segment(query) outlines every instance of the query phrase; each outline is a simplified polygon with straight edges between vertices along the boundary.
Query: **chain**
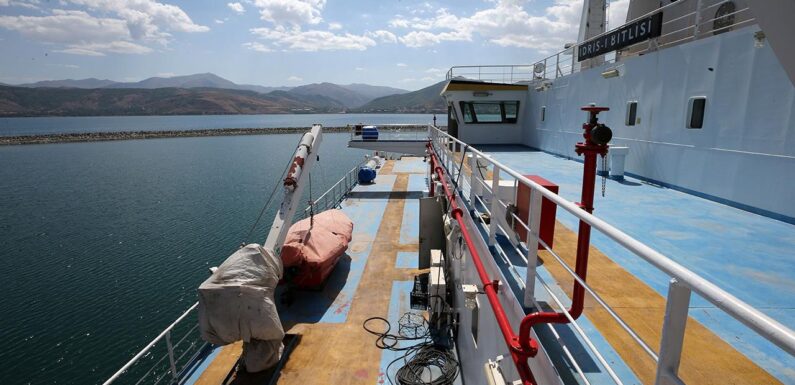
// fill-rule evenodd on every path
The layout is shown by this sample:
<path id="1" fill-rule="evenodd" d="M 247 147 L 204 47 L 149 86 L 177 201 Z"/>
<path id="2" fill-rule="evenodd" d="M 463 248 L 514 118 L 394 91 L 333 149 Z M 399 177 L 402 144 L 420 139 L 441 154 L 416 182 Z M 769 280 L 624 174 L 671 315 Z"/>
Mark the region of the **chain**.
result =
<path id="1" fill-rule="evenodd" d="M 606 175 L 608 172 L 607 167 L 607 157 L 603 155 L 602 158 L 602 172 L 603 170 L 602 179 L 602 186 L 601 193 L 602 197 L 605 197 L 606 183 Z"/>

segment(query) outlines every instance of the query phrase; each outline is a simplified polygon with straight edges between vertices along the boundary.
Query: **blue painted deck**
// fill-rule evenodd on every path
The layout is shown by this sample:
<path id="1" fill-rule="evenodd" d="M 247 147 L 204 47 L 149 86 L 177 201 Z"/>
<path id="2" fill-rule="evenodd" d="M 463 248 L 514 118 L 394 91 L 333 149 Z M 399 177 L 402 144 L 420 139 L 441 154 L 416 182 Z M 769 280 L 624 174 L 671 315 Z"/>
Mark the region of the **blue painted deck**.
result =
<path id="1" fill-rule="evenodd" d="M 418 252 L 398 252 L 396 260 L 396 268 L 419 269 L 418 260 Z"/>
<path id="2" fill-rule="evenodd" d="M 377 232 L 388 201 L 388 196 L 385 192 L 391 191 L 396 179 L 396 175 L 378 175 L 374 183 L 369 185 L 357 185 L 342 205 L 342 209 L 355 223 L 351 242 L 347 252 L 340 260 L 321 291 L 295 291 L 295 303 L 301 306 L 279 307 L 281 319 L 286 322 L 303 322 L 342 323 L 346 321 L 350 309 L 350 305 L 360 281 Z"/>
<path id="3" fill-rule="evenodd" d="M 426 196 L 428 192 L 427 180 L 425 175 L 418 175 L 414 174 L 409 176 L 408 187 L 408 191 L 415 192 L 423 192 Z"/>
<path id="4" fill-rule="evenodd" d="M 677 191 L 645 183 L 629 177 L 623 182 L 608 180 L 605 198 L 598 195 L 595 200 L 595 214 L 628 234 L 695 272 L 791 328 L 795 328 L 795 261 L 795 225 L 789 224 Z M 689 314 L 784 383 L 795 383 L 795 358 L 764 340 L 704 300 L 694 295 Z M 502 163 L 524 174 L 537 174 L 559 185 L 561 196 L 572 201 L 579 200 L 583 164 L 519 146 L 482 146 L 486 152 Z M 652 266 L 595 231 L 592 236 L 592 243 L 613 260 L 663 296 L 667 294 L 668 277 Z M 558 209 L 558 219 L 568 228 L 576 231 L 578 221 L 571 215 Z"/>
<path id="5" fill-rule="evenodd" d="M 400 244 L 419 244 L 419 199 L 410 199 L 405 202 L 400 235 Z"/>
<path id="6" fill-rule="evenodd" d="M 419 244 L 419 198 L 427 195 L 428 190 L 425 175 L 409 175 L 409 177 L 407 189 L 409 193 L 405 202 L 400 235 L 400 244 Z M 395 168 L 404 161 L 395 162 Z M 420 159 L 420 163 L 425 164 L 421 162 L 421 158 L 410 158 L 411 160 Z"/>
<path id="7" fill-rule="evenodd" d="M 425 173 L 428 167 L 427 163 L 423 161 L 423 158 L 419 157 L 404 157 L 399 160 L 395 162 L 392 172 L 397 173 Z"/>

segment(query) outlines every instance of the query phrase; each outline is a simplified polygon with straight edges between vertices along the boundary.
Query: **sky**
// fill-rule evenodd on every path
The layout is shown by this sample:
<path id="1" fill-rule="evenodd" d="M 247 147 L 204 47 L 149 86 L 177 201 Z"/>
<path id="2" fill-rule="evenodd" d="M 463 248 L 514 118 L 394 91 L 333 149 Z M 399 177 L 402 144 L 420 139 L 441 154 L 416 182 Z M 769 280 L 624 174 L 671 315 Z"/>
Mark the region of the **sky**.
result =
<path id="1" fill-rule="evenodd" d="M 45 80 L 95 78 L 123 81 L 137 81 L 153 76 L 171 76 L 210 72 L 237 83 L 273 86 L 290 86 L 327 81 L 340 84 L 359 83 L 389 86 L 413 90 L 444 80 L 446 71 L 453 65 L 528 64 L 563 49 L 564 44 L 576 40 L 583 0 L 457 0 L 443 1 L 373 0 L 254 0 L 226 1 L 192 0 L 0 0 L 0 83 L 17 84 Z M 611 21 L 613 11 L 626 13 L 626 0 L 611 3 Z"/>

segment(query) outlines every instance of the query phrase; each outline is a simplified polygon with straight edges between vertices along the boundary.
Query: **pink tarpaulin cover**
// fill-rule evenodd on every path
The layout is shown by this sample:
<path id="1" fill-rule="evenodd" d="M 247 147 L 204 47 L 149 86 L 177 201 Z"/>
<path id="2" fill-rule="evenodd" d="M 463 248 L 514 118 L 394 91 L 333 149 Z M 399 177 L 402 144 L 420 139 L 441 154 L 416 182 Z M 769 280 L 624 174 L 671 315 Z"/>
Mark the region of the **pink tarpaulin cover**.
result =
<path id="1" fill-rule="evenodd" d="M 323 283 L 346 250 L 352 237 L 353 223 L 345 213 L 340 210 L 332 209 L 315 215 L 312 223 L 308 218 L 295 223 L 290 228 L 281 252 L 281 256 L 285 269 L 289 267 L 298 267 L 298 274 L 292 278 L 292 283 L 298 286 L 311 288 L 319 286 Z"/>

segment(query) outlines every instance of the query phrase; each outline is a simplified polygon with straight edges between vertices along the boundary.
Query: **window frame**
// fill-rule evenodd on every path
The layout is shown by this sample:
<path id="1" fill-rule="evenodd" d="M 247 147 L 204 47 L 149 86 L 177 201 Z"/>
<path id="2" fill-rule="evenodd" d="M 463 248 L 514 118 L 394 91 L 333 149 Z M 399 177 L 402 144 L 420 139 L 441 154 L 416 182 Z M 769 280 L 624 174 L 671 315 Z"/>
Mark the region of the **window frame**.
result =
<path id="1" fill-rule="evenodd" d="M 706 112 L 707 96 L 694 96 L 689 98 L 686 119 L 686 129 L 703 129 L 706 118 Z M 696 101 L 703 101 L 699 109 L 700 109 L 698 124 L 694 124 L 694 119 L 697 115 L 694 115 L 696 108 Z"/>
<path id="2" fill-rule="evenodd" d="M 637 114 L 638 104 L 639 104 L 637 100 L 629 100 L 626 105 L 627 107 L 625 119 L 625 126 L 633 126 L 637 125 Z M 632 110 L 634 106 L 634 111 Z"/>
<path id="3" fill-rule="evenodd" d="M 459 123 L 468 124 L 514 124 L 518 123 L 521 102 L 518 100 L 503 100 L 499 101 L 459 101 L 459 107 L 462 113 L 463 121 L 459 121 Z M 500 121 L 478 121 L 477 114 L 475 110 L 475 104 L 497 104 L 500 108 Z M 506 117 L 506 104 L 511 104 L 515 105 L 515 118 L 510 118 Z M 467 120 L 467 112 L 472 117 L 471 121 Z"/>

